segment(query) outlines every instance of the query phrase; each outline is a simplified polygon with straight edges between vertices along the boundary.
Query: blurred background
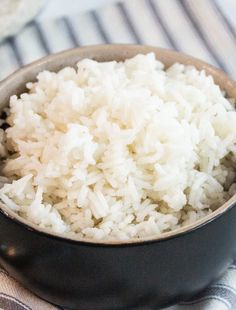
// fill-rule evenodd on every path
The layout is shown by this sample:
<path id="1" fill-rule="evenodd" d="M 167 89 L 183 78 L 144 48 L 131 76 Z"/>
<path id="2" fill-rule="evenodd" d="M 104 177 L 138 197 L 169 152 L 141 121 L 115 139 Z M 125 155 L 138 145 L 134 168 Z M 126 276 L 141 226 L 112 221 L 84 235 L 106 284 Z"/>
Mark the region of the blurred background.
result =
<path id="1" fill-rule="evenodd" d="M 125 0 L 121 1 L 111 0 L 88 0 L 84 1 L 74 0 L 1 0 L 0 15 L 0 80 L 21 66 L 48 54 L 83 45 L 107 43 L 132 43 L 153 45 L 178 50 L 202 59 L 222 69 L 236 80 L 236 0 Z"/>

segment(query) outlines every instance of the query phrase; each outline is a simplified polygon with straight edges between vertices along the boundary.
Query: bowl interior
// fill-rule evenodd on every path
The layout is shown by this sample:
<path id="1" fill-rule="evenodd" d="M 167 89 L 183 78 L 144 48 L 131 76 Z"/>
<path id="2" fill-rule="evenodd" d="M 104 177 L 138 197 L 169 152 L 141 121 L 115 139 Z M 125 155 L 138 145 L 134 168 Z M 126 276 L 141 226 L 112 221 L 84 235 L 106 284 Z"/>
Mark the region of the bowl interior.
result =
<path id="1" fill-rule="evenodd" d="M 43 70 L 58 71 L 66 66 L 70 66 L 75 67 L 77 62 L 85 57 L 99 61 L 113 61 L 111 60 L 122 61 L 141 53 L 145 54 L 150 52 L 154 52 L 159 60 L 165 64 L 166 68 L 177 62 L 187 65 L 194 65 L 197 69 L 206 71 L 206 73 L 212 75 L 215 82 L 219 85 L 221 89 L 227 93 L 228 97 L 236 99 L 236 83 L 221 71 L 202 61 L 193 57 L 174 51 L 166 49 L 148 46 L 119 44 L 121 45 L 99 45 L 83 47 L 70 50 L 56 54 L 50 55 L 28 65 L 17 71 L 1 82 L 0 83 L 0 110 L 8 105 L 10 96 L 16 94 L 20 94 L 26 90 L 25 83 L 36 80 L 36 75 Z M 152 236 L 140 239 L 131 239 L 127 241 L 110 240 L 108 241 L 99 241 L 87 238 L 71 240 L 75 242 L 86 242 L 104 245 L 108 245 L 135 244 L 150 241 L 167 239 L 200 227 L 224 213 L 228 208 L 232 207 L 236 199 L 236 194 L 222 206 L 209 215 L 191 224 L 173 231 L 164 233 L 159 236 Z M 24 225 L 26 229 L 34 230 L 49 236 L 54 236 L 63 239 L 71 239 L 68 237 L 62 237 L 53 232 L 48 229 L 44 229 L 37 226 L 22 218 L 7 208 L 4 204 L 0 203 L 0 211 L 17 223 Z"/>

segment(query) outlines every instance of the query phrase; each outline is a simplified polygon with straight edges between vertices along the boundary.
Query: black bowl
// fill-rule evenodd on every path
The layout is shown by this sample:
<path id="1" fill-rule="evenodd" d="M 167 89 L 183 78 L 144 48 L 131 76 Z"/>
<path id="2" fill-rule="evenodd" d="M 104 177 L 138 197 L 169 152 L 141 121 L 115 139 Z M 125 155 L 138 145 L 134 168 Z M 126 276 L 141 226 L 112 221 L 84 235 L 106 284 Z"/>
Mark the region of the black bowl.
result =
<path id="1" fill-rule="evenodd" d="M 108 242 L 96 242 L 87 239 L 77 240 L 63 238 L 44 229 L 39 228 L 22 219 L 0 203 L 0 263 L 10 274 L 27 288 L 45 300 L 70 309 L 88 310 L 145 309 L 158 309 L 188 299 L 205 288 L 215 279 L 221 275 L 232 262 L 236 253 L 236 219 L 235 196 L 228 202 L 208 216 L 187 227 L 155 237 L 125 242 L 112 241 Z M 24 91 L 25 83 L 35 79 L 36 74 L 44 69 L 58 70 L 67 65 L 74 65 L 80 59 L 87 57 L 99 60 L 121 60 L 133 56 L 138 53 L 155 52 L 158 58 L 168 66 L 177 61 L 187 64 L 194 64 L 198 69 L 203 68 L 212 75 L 221 88 L 226 91 L 230 97 L 236 98 L 236 88 L 234 83 L 220 71 L 194 58 L 172 51 L 146 46 L 113 45 L 80 48 L 47 57 L 24 68 L 15 73 L 0 84 L 0 96 L 1 108 L 7 105 L 10 95 Z"/>

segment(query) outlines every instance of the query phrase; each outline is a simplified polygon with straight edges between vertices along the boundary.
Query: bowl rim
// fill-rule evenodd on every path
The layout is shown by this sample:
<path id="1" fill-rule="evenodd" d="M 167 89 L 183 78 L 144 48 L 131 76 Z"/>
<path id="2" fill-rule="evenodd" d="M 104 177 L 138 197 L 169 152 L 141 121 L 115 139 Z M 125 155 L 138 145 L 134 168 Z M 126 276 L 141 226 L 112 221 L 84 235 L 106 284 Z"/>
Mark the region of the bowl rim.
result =
<path id="1" fill-rule="evenodd" d="M 195 231 L 210 223 L 220 217 L 236 205 L 236 194 L 235 194 L 221 206 L 211 213 L 192 223 L 174 230 L 162 233 L 159 235 L 152 235 L 148 237 L 140 238 L 131 238 L 127 240 L 110 239 L 108 240 L 99 240 L 91 238 L 77 238 L 53 232 L 48 228 L 42 228 L 35 224 L 23 218 L 13 211 L 0 201 L 0 213 L 5 217 L 9 219 L 18 225 L 31 232 L 39 234 L 44 237 L 49 238 L 54 238 L 60 241 L 83 245 L 109 247 L 114 246 L 118 247 L 143 245 L 156 242 L 161 242 L 176 238 Z M 169 49 L 145 45 L 125 44 L 101 44 L 99 45 L 92 45 L 79 47 L 66 50 L 61 52 L 48 55 L 26 65 L 11 74 L 0 82 L 0 94 L 6 86 L 19 76 L 26 75 L 32 69 L 51 62 L 57 58 L 61 59 L 64 57 L 68 57 L 73 54 L 80 53 L 82 50 L 84 53 L 93 51 L 97 49 L 101 52 L 105 49 L 112 50 L 119 48 L 132 49 L 137 53 L 145 53 L 153 51 L 156 53 L 158 52 L 166 53 L 173 56 L 184 57 L 187 59 L 189 64 L 196 62 L 202 70 L 206 70 L 208 74 L 212 74 L 217 77 L 220 77 L 225 83 L 227 87 L 231 88 L 236 87 L 236 83 L 221 70 L 195 57 Z"/>
<path id="2" fill-rule="evenodd" d="M 85 246 L 106 247 L 117 247 L 136 246 L 140 246 L 153 243 L 159 243 L 175 239 L 180 237 L 194 232 L 202 228 L 218 219 L 234 207 L 236 207 L 236 193 L 233 197 L 215 211 L 208 215 L 198 220 L 191 224 L 178 228 L 174 230 L 162 233 L 159 235 L 152 235 L 147 237 L 141 238 L 132 238 L 125 240 L 112 239 L 106 240 L 101 240 L 90 238 L 77 238 L 57 233 L 52 231 L 48 228 L 43 228 L 21 217 L 2 203 L 0 201 L 0 214 L 18 226 L 31 233 L 36 234 L 44 238 L 50 239 L 54 239 L 60 242 L 64 242 L 72 244 L 76 244 Z"/>

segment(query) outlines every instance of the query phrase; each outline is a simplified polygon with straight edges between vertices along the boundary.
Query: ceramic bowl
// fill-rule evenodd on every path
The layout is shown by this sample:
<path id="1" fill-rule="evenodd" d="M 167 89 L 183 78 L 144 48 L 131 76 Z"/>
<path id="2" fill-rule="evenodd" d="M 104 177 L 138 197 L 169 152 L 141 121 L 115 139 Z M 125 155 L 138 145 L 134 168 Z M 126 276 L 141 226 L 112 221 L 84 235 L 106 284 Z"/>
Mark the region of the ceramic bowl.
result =
<path id="1" fill-rule="evenodd" d="M 156 309 L 186 300 L 204 289 L 214 280 L 222 274 L 233 260 L 236 252 L 236 217 L 235 196 L 211 214 L 193 224 L 172 232 L 165 233 L 158 237 L 152 237 L 139 240 L 130 240 L 126 242 L 96 242 L 88 239 L 76 240 L 65 238 L 33 225 L 19 217 L 5 206 L 0 203 L 0 263 L 10 274 L 27 288 L 42 298 L 57 305 L 71 309 L 89 310 L 148 309 Z M 216 83 L 231 97 L 236 98 L 236 84 L 221 71 L 195 58 L 174 51 L 153 47 L 133 45 L 101 45 L 74 49 L 46 57 L 19 70 L 0 83 L 0 109 L 8 104 L 10 96 L 24 91 L 26 82 L 35 80 L 37 73 L 45 69 L 57 71 L 66 66 L 75 66 L 80 59 L 91 58 L 98 61 L 123 60 L 139 53 L 147 53 L 152 51 L 167 67 L 176 62 L 191 64 L 213 76 Z"/>

